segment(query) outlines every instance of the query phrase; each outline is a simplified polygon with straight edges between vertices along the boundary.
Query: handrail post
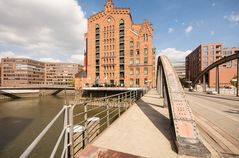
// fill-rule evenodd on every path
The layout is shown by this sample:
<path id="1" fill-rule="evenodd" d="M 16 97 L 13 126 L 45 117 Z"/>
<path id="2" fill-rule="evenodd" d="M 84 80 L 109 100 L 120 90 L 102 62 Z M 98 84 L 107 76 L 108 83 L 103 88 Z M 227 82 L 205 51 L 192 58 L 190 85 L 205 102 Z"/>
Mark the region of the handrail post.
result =
<path id="1" fill-rule="evenodd" d="M 109 98 L 106 99 L 107 109 L 107 127 L 109 127 Z"/>
<path id="2" fill-rule="evenodd" d="M 131 95 L 132 95 L 131 91 L 130 90 L 130 106 L 132 106 L 132 99 L 131 101 L 132 97 Z"/>
<path id="3" fill-rule="evenodd" d="M 65 154 L 63 153 L 61 154 L 66 155 L 63 157 L 68 158 L 68 134 L 69 134 L 67 130 L 68 130 L 69 126 L 68 128 L 69 122 L 68 123 L 69 119 L 69 114 L 68 116 L 69 112 L 69 106 L 66 106 L 64 117 L 64 124 L 65 134 L 64 143 L 63 152 L 65 148 Z"/>
<path id="4" fill-rule="evenodd" d="M 127 99 L 127 93 L 125 93 L 125 100 L 124 98 L 126 109 L 128 109 L 128 102 L 127 104 L 128 100 L 127 102 L 128 97 Z"/>
<path id="5" fill-rule="evenodd" d="M 120 118 L 121 112 L 120 107 L 121 109 L 120 104 L 120 94 L 118 97 L 118 114 Z"/>
<path id="6" fill-rule="evenodd" d="M 88 133 L 87 124 L 88 124 L 87 120 L 88 118 L 88 114 L 87 109 L 88 111 L 87 107 L 87 103 L 85 103 L 84 106 L 84 116 L 85 126 L 84 124 L 85 128 L 85 137 L 83 143 L 84 141 L 83 146 L 85 147 L 88 143 L 88 137 L 89 139 Z"/>
<path id="7" fill-rule="evenodd" d="M 73 110 L 74 106 L 72 104 L 69 109 L 69 130 L 70 128 L 69 132 L 69 136 L 70 150 L 70 157 L 74 157 L 74 141 L 73 134 L 74 134 L 73 131 L 74 133 L 73 129 L 73 125 L 74 127 L 73 122 Z"/>

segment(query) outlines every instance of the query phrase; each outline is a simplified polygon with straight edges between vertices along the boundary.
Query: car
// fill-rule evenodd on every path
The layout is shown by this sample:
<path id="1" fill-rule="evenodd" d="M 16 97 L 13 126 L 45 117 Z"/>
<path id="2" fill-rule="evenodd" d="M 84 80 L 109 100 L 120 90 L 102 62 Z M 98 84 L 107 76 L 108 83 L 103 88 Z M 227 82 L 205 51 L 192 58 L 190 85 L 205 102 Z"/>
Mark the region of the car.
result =
<path id="1" fill-rule="evenodd" d="M 208 94 L 216 95 L 218 93 L 215 91 L 207 91 L 207 95 Z"/>
<path id="2" fill-rule="evenodd" d="M 195 92 L 196 91 L 193 87 L 189 87 L 189 91 L 191 92 Z"/>

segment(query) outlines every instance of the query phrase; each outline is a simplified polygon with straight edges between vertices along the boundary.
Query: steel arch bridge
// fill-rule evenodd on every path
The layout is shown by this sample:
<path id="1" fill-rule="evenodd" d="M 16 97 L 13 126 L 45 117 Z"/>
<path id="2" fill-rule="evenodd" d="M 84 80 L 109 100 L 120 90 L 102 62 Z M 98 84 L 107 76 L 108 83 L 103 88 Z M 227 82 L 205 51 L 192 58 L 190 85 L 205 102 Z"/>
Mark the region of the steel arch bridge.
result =
<path id="1" fill-rule="evenodd" d="M 198 130 L 196 126 L 195 120 L 189 104 L 185 97 L 185 93 L 183 89 L 177 74 L 174 69 L 169 59 L 165 56 L 159 56 L 157 64 L 157 76 L 156 80 L 157 84 L 157 90 L 160 96 L 164 98 L 164 106 L 168 107 L 170 119 L 170 123 L 175 143 L 177 148 L 178 154 L 182 154 L 186 155 L 204 157 L 210 157 L 210 153 L 200 140 Z"/>
<path id="2" fill-rule="evenodd" d="M 217 93 L 220 93 L 219 82 L 220 84 L 219 75 L 219 66 L 227 62 L 237 59 L 237 81 L 239 80 L 239 51 L 236 51 L 236 53 L 232 55 L 223 57 L 223 58 L 215 62 L 210 65 L 205 69 L 197 75 L 197 76 L 193 82 L 193 86 L 194 88 L 196 84 L 202 77 L 203 79 L 203 91 L 205 92 L 206 90 L 205 75 L 211 70 L 215 68 L 216 68 L 216 89 Z M 239 83 L 237 82 L 237 96 L 239 96 Z"/>

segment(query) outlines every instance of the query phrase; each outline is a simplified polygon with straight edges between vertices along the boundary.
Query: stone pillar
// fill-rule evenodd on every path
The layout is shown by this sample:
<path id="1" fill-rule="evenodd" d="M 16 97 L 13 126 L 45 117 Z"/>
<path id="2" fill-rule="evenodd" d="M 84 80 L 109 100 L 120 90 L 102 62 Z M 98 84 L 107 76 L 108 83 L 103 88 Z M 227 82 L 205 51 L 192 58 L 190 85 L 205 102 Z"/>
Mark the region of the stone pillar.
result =
<path id="1" fill-rule="evenodd" d="M 216 69 L 216 86 L 215 84 L 217 94 L 220 94 L 220 82 L 219 78 L 220 78 L 219 70 L 219 66 L 217 66 Z"/>

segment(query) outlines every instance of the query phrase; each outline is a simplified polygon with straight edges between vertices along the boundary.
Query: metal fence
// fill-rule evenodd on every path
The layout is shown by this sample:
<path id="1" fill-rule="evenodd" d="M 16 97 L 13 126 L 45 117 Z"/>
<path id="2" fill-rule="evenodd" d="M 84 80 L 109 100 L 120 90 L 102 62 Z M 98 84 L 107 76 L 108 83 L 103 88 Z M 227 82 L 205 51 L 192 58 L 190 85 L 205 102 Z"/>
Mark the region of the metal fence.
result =
<path id="1" fill-rule="evenodd" d="M 57 151 L 62 149 L 61 153 L 61 157 L 64 158 L 73 157 L 78 154 L 81 149 L 91 142 L 105 129 L 125 111 L 138 99 L 147 91 L 137 92 L 139 91 L 129 91 L 127 92 L 118 94 L 98 99 L 94 99 L 87 101 L 83 101 L 76 97 L 74 103 L 68 106 L 65 105 L 62 109 L 45 128 L 35 139 L 32 143 L 23 153 L 19 158 L 24 158 L 28 157 L 33 150 L 38 144 L 46 134 L 61 116 L 64 118 L 62 122 L 63 127 L 61 132 L 50 155 L 51 158 L 52 158 L 56 155 Z M 60 147 L 61 142 L 63 142 L 63 147 Z"/>

